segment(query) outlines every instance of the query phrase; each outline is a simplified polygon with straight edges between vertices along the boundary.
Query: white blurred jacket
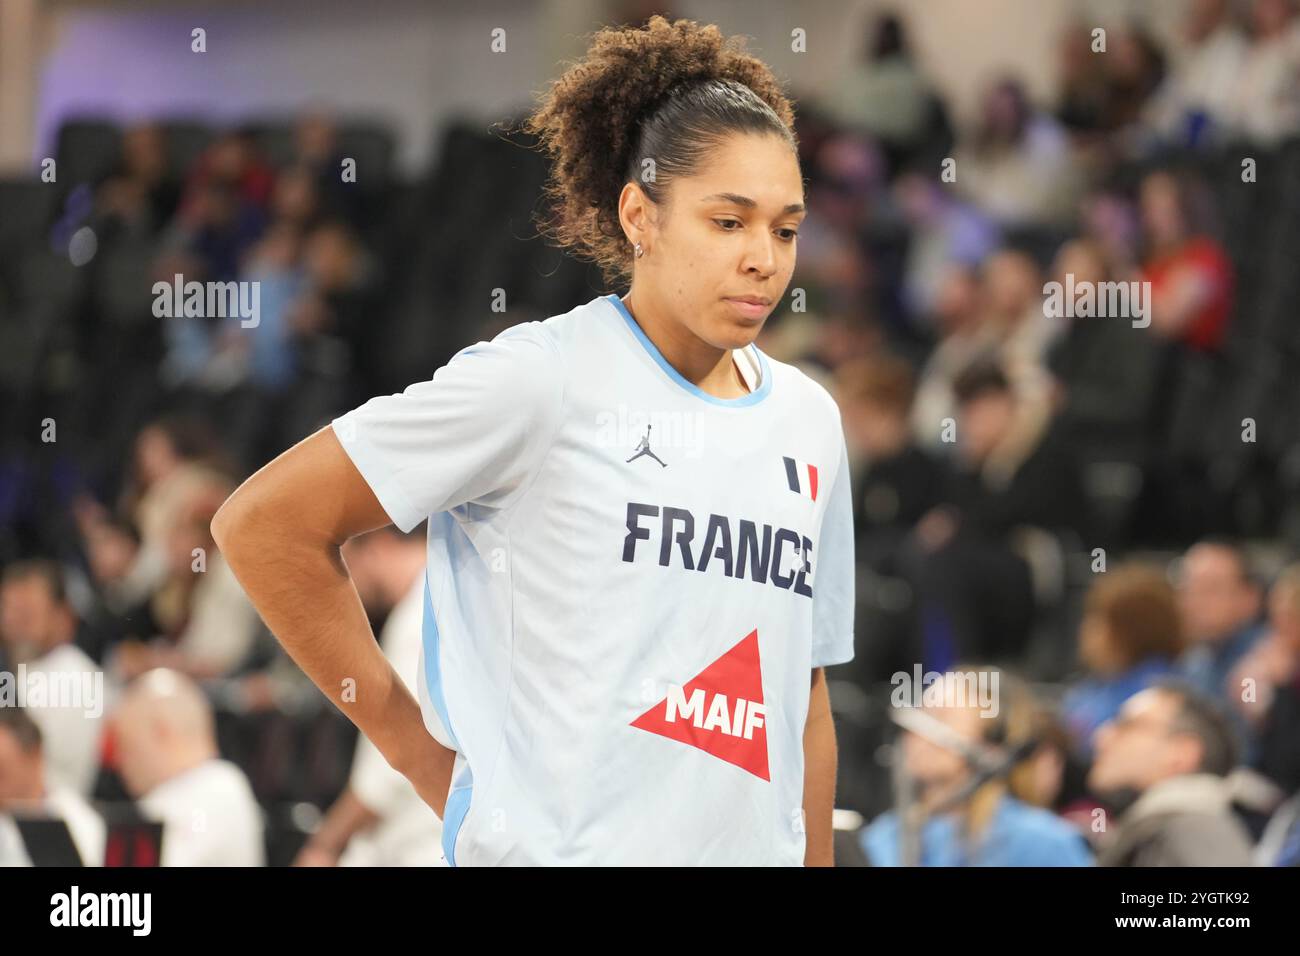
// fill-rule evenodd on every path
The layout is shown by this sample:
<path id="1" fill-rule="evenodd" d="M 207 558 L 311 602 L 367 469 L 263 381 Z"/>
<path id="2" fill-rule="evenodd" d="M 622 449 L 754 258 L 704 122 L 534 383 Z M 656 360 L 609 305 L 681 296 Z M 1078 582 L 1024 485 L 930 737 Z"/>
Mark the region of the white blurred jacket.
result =
<path id="1" fill-rule="evenodd" d="M 361 802 L 381 818 L 372 830 L 355 834 L 339 860 L 340 866 L 445 866 L 441 845 L 442 822 L 419 796 L 408 780 L 391 766 L 368 738 L 359 734 L 348 786 Z M 380 648 L 413 695 L 417 686 L 421 651 L 424 577 L 422 572 L 404 598 L 393 607 L 380 633 Z"/>

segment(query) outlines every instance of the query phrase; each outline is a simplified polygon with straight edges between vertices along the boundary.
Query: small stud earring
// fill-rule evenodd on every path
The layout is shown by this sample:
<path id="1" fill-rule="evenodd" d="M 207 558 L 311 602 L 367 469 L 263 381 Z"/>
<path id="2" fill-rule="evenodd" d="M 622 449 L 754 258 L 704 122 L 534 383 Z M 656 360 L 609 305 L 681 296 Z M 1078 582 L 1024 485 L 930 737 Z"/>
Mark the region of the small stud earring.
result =
<path id="1" fill-rule="evenodd" d="M 639 242 L 634 245 L 635 258 L 642 258 L 644 251 L 642 246 Z"/>

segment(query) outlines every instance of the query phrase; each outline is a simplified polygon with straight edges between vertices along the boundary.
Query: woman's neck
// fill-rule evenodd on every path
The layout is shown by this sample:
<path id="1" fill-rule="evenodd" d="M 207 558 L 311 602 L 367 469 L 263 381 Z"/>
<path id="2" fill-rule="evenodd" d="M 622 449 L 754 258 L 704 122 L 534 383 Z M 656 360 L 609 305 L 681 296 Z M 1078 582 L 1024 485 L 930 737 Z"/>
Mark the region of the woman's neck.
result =
<path id="1" fill-rule="evenodd" d="M 750 390 L 730 349 L 719 349 L 703 341 L 682 323 L 664 315 L 653 306 L 647 306 L 633 289 L 622 300 L 626 309 L 667 362 L 688 381 L 710 395 L 723 399 L 739 398 L 749 394 Z"/>

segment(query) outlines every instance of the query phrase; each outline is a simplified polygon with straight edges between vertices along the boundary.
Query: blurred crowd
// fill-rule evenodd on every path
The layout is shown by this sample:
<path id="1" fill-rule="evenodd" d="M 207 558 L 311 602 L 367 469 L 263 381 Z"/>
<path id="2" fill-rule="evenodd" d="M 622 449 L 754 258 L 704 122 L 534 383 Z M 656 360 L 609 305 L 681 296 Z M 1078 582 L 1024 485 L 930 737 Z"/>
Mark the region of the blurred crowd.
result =
<path id="1" fill-rule="evenodd" d="M 803 138 L 811 214 L 801 233 L 799 275 L 811 305 L 764 328 L 764 347 L 820 376 L 840 402 L 853 461 L 859 588 L 857 659 L 836 673 L 843 761 L 839 802 L 869 820 L 857 847 L 870 862 L 942 865 L 1225 865 L 1298 863 L 1300 661 L 1296 639 L 1300 544 L 1296 531 L 1299 385 L 1284 371 L 1300 350 L 1300 330 L 1293 321 L 1294 269 L 1280 250 L 1300 238 L 1300 17 L 1288 0 L 1197 0 L 1187 6 L 1179 43 L 1165 50 L 1140 23 L 1076 23 L 1061 36 L 1057 101 L 1034 104 L 1014 74 L 990 79 L 972 128 L 956 127 L 910 47 L 904 19 L 886 14 L 872 24 L 861 65 L 830 101 L 805 105 Z M 936 700 L 930 724 L 899 719 L 890 694 L 919 661 L 925 674 L 1002 673 L 1002 713 Z M 1130 289 L 1122 309 L 1064 307 L 1051 294 Z"/>
<path id="2" fill-rule="evenodd" d="M 1138 23 L 1076 24 L 1060 37 L 1056 101 L 1035 104 L 1014 72 L 990 79 L 973 125 L 958 124 L 914 53 L 902 14 L 872 20 L 858 61 L 830 95 L 800 97 L 798 134 L 811 214 L 799 233 L 799 306 L 770 318 L 758 345 L 825 383 L 840 404 L 852 461 L 858 567 L 857 658 L 830 673 L 840 746 L 839 805 L 866 820 L 851 846 L 874 865 L 1276 865 L 1300 863 L 1300 432 L 1300 383 L 1286 374 L 1300 341 L 1289 311 L 1300 277 L 1286 254 L 1300 241 L 1300 17 L 1292 0 L 1194 0 L 1177 42 L 1166 49 Z M 212 514 L 242 478 L 343 410 L 427 376 L 465 344 L 497 334 L 506 318 L 487 309 L 491 289 L 506 288 L 511 322 L 557 314 L 600 293 L 598 276 L 525 235 L 546 167 L 534 153 L 458 122 L 441 132 L 435 166 L 412 182 L 392 176 L 387 134 L 318 112 L 225 130 L 171 118 L 122 128 L 89 117 L 67 123 L 59 140 L 59 184 L 0 183 L 0 359 L 0 671 L 100 676 L 102 712 L 0 706 L 0 862 L 31 862 L 18 821 L 35 812 L 62 818 L 84 863 L 114 862 L 115 827 L 162 822 L 162 864 L 438 863 L 439 820 L 286 657 L 252 609 L 209 535 Z M 383 649 L 415 687 L 422 536 L 388 530 L 348 542 L 344 553 Z M 179 274 L 200 281 L 258 280 L 260 325 L 249 331 L 237 317 L 158 315 L 146 290 Z M 926 723 L 900 726 L 890 691 L 917 666 L 929 674 L 1000 674 L 999 714 L 948 701 L 921 708 Z M 1062 314 L 1046 307 L 1046 283 L 1144 288 L 1124 315 Z"/>

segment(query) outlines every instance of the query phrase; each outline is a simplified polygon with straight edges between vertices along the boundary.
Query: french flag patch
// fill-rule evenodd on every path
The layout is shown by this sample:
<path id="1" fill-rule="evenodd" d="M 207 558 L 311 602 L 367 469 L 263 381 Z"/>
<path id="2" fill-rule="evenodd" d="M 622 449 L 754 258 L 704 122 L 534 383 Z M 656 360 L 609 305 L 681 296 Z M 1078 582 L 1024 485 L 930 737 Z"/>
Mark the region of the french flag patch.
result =
<path id="1" fill-rule="evenodd" d="M 818 472 L 816 466 L 790 457 L 783 457 L 784 466 L 790 491 L 806 496 L 815 501 L 817 497 L 818 487 Z"/>

